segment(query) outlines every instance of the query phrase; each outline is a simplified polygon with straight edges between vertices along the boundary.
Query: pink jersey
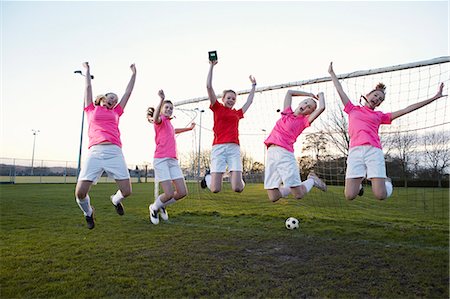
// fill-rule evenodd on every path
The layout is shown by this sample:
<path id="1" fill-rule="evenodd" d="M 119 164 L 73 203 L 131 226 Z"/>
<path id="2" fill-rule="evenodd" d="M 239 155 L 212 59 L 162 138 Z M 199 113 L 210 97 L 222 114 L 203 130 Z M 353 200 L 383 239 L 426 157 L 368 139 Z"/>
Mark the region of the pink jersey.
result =
<path id="1" fill-rule="evenodd" d="M 294 152 L 294 144 L 299 136 L 303 131 L 306 128 L 310 126 L 310 124 L 308 120 L 308 116 L 301 115 L 295 116 L 290 106 L 281 113 L 281 117 L 276 123 L 272 131 L 265 141 L 266 146 L 275 145 L 282 147 L 291 152 Z"/>
<path id="2" fill-rule="evenodd" d="M 163 115 L 160 115 L 161 123 L 157 124 L 156 122 L 154 123 L 156 148 L 155 151 L 154 158 L 172 158 L 177 159 L 176 146 L 175 131 L 170 121 L 170 119 Z"/>
<path id="3" fill-rule="evenodd" d="M 122 147 L 120 138 L 119 123 L 119 118 L 124 112 L 122 107 L 118 105 L 112 109 L 108 109 L 102 106 L 96 106 L 92 103 L 83 109 L 86 113 L 89 125 L 88 132 L 89 141 L 88 148 L 101 143 L 109 142 L 118 146 Z"/>
<path id="4" fill-rule="evenodd" d="M 381 124 L 391 124 L 391 113 L 385 113 L 378 111 L 374 111 L 367 107 L 363 106 L 355 106 L 349 100 L 344 108 L 344 112 L 348 113 L 349 121 L 350 148 L 363 145 L 370 145 L 382 149 L 380 138 L 378 134 L 378 131 Z"/>

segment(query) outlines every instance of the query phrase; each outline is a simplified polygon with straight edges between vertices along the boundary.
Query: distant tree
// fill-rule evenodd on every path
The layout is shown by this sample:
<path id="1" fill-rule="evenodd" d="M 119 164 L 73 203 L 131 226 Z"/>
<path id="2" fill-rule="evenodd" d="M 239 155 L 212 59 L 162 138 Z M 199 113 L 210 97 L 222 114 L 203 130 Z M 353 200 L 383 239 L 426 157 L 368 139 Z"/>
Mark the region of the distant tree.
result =
<path id="1" fill-rule="evenodd" d="M 263 173 L 264 171 L 264 164 L 260 163 L 262 162 L 255 162 L 253 163 L 251 171 L 253 173 Z"/>
<path id="2" fill-rule="evenodd" d="M 333 146 L 333 150 L 337 151 L 339 157 L 341 155 L 347 157 L 348 155 L 350 139 L 348 131 L 348 122 L 346 117 L 342 109 L 332 110 L 329 114 L 329 118 L 325 123 L 322 131 L 326 136 L 329 142 Z"/>
<path id="3" fill-rule="evenodd" d="M 316 161 L 318 161 L 322 158 L 326 156 L 327 156 L 327 145 L 328 141 L 327 137 L 325 133 L 321 131 L 313 133 L 307 134 L 304 141 L 302 149 L 302 153 L 305 153 L 310 152 Z"/>
<path id="4" fill-rule="evenodd" d="M 247 173 L 251 171 L 253 167 L 254 160 L 252 156 L 248 153 L 242 150 L 241 155 L 243 169 L 243 173 Z"/>
<path id="5" fill-rule="evenodd" d="M 383 145 L 383 148 L 387 149 L 386 157 L 390 151 L 392 156 L 398 159 L 398 163 L 401 169 L 401 177 L 403 177 L 404 187 L 407 187 L 408 183 L 408 179 L 410 174 L 410 168 L 412 159 L 417 146 L 417 135 L 409 133 L 396 132 L 396 133 L 388 135 Z"/>
<path id="6" fill-rule="evenodd" d="M 435 177 L 438 181 L 438 186 L 441 187 L 442 185 L 442 179 L 447 169 L 450 165 L 450 131 L 441 131 L 439 132 L 435 131 L 425 135 L 424 138 L 425 155 L 425 159 L 428 164 L 432 169 Z"/>

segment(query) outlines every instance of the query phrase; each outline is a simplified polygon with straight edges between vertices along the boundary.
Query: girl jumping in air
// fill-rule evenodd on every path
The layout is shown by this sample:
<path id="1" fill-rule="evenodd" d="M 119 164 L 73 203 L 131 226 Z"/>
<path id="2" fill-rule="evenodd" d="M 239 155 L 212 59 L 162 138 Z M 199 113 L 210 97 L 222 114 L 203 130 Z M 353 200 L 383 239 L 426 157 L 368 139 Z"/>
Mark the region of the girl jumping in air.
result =
<path id="1" fill-rule="evenodd" d="M 161 183 L 162 188 L 164 192 L 158 196 L 154 203 L 149 205 L 150 220 L 155 225 L 159 223 L 158 212 L 163 220 L 168 221 L 168 215 L 166 207 L 185 197 L 187 193 L 186 183 L 177 159 L 175 134 L 186 132 L 191 130 L 196 126 L 193 122 L 190 127 L 184 128 L 174 129 L 171 123 L 171 118 L 173 111 L 173 105 L 171 101 L 165 100 L 165 96 L 163 90 L 159 90 L 160 101 L 156 109 L 150 108 L 147 111 L 147 117 L 149 122 L 154 124 L 156 149 L 154 156 L 155 184 Z"/>
<path id="2" fill-rule="evenodd" d="M 325 109 L 325 101 L 323 93 L 319 93 L 317 96 L 311 93 L 293 90 L 289 90 L 286 95 L 284 101 L 284 107 L 281 113 L 281 117 L 276 123 L 270 134 L 264 142 L 267 147 L 267 156 L 265 164 L 265 170 L 264 187 L 267 191 L 269 199 L 274 203 L 282 197 L 286 197 L 291 193 L 297 199 L 303 198 L 314 186 L 323 191 L 326 191 L 326 186 L 324 182 L 313 173 L 309 174 L 307 180 L 303 182 L 301 181 L 299 167 L 294 155 L 294 144 L 299 136 Z M 291 107 L 293 96 L 301 96 L 310 97 L 300 102 L 294 112 Z M 317 103 L 314 99 L 319 99 L 319 107 L 317 107 Z"/>
<path id="3" fill-rule="evenodd" d="M 232 90 L 224 90 L 222 100 L 223 104 L 218 101 L 212 86 L 213 69 L 218 60 L 210 61 L 210 67 L 207 79 L 207 90 L 210 102 L 210 108 L 213 112 L 214 116 L 214 124 L 213 128 L 214 136 L 211 158 L 210 175 L 208 172 L 201 183 L 202 188 L 208 187 L 212 192 L 217 193 L 221 191 L 222 185 L 222 179 L 227 167 L 231 175 L 231 186 L 233 191 L 238 192 L 242 192 L 244 188 L 245 184 L 242 178 L 242 174 L 243 168 L 240 154 L 239 135 L 238 125 L 240 120 L 244 117 L 244 113 L 248 110 L 253 101 L 256 85 L 255 77 L 249 76 L 252 86 L 246 102 L 239 110 L 233 109 L 236 102 L 237 93 Z"/>
<path id="4" fill-rule="evenodd" d="M 85 111 L 89 125 L 88 134 L 89 137 L 88 154 L 84 165 L 80 172 L 75 192 L 77 202 L 85 217 L 89 229 L 93 229 L 95 225 L 94 220 L 94 211 L 90 203 L 90 198 L 88 193 L 92 184 L 97 182 L 103 172 L 107 172 L 108 176 L 115 179 L 119 189 L 110 199 L 116 210 L 119 215 L 124 215 L 124 209 L 121 201 L 130 195 L 132 191 L 129 172 L 122 152 L 119 127 L 119 119 L 123 112 L 132 92 L 136 78 L 136 69 L 134 63 L 130 66 L 132 75 L 125 92 L 118 104 L 118 96 L 113 93 L 108 93 L 98 96 L 93 103 L 90 69 L 88 62 L 82 64 L 86 68 L 85 107 Z"/>
<path id="5" fill-rule="evenodd" d="M 367 179 L 371 180 L 372 190 L 376 198 L 382 200 L 391 196 L 393 190 L 393 186 L 390 179 L 386 175 L 386 170 L 383 152 L 378 131 L 381 124 L 390 124 L 394 119 L 416 110 L 444 96 L 442 93 L 444 85 L 441 83 L 438 88 L 436 95 L 429 99 L 411 105 L 403 109 L 389 113 L 385 113 L 374 110 L 385 100 L 385 92 L 386 88 L 384 84 L 380 83 L 374 89 L 364 96 L 360 96 L 364 102 L 362 106 L 354 106 L 344 91 L 333 69 L 332 63 L 330 63 L 328 71 L 344 106 L 344 112 L 348 113 L 349 132 L 350 140 L 349 151 L 347 159 L 347 165 L 345 187 L 345 197 L 351 201 L 358 195 L 362 195 L 362 181 L 367 175 Z"/>

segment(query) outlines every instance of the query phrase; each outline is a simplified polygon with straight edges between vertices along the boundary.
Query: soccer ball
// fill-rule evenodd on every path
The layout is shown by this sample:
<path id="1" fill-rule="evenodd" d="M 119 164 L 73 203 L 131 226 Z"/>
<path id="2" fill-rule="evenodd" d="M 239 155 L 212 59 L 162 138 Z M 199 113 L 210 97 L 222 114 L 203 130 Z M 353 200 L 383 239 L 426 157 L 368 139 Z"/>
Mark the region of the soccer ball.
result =
<path id="1" fill-rule="evenodd" d="M 288 217 L 290 218 L 286 219 L 285 224 L 286 228 L 290 230 L 297 229 L 299 228 L 299 223 L 298 219 L 297 219 L 293 217 Z"/>

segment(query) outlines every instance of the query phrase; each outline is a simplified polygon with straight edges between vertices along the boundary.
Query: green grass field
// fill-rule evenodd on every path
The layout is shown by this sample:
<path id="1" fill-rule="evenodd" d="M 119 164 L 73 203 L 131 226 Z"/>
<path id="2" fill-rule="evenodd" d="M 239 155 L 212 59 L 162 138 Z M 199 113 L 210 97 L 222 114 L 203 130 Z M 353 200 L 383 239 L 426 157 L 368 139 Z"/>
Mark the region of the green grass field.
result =
<path id="1" fill-rule="evenodd" d="M 88 231 L 81 212 L 74 201 L 74 184 L 30 184 L 0 185 L 1 207 L 1 279 L 1 298 L 177 298 L 182 297 L 225 298 L 288 298 L 311 297 L 346 298 L 350 297 L 407 298 L 417 297 L 432 298 L 449 298 L 449 189 L 396 188 L 392 198 L 382 202 L 374 200 L 367 189 L 364 196 L 352 202 L 343 199 L 341 187 L 331 187 L 327 194 L 314 190 L 302 200 L 283 199 L 276 203 L 270 203 L 261 185 L 249 184 L 240 196 L 227 191 L 219 194 L 211 194 L 190 185 L 191 195 L 168 209 L 170 220 L 154 226 L 148 220 L 148 206 L 153 194 L 153 184 L 133 184 L 133 195 L 124 202 L 125 216 L 117 216 L 108 196 L 115 192 L 115 184 L 101 184 L 93 186 L 90 195 L 96 210 L 96 228 Z M 291 216 L 301 219 L 300 229 L 291 231 L 284 228 L 285 219 Z"/>

